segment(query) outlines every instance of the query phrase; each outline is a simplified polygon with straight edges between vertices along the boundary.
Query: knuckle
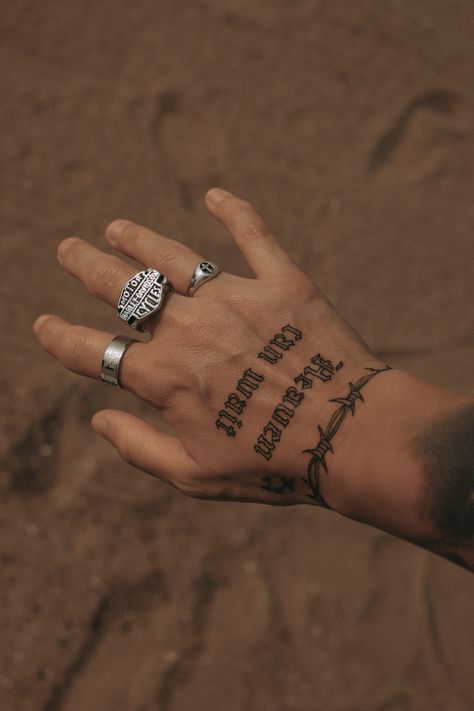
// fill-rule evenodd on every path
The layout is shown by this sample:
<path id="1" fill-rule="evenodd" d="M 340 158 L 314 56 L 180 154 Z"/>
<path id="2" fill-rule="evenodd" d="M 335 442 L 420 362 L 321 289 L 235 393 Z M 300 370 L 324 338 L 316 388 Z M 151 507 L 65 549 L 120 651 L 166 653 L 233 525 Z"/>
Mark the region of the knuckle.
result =
<path id="1" fill-rule="evenodd" d="M 75 372 L 77 372 L 80 368 L 81 356 L 85 350 L 86 340 L 83 327 L 74 325 L 70 325 L 64 332 L 60 345 L 60 357 L 67 367 Z"/>
<path id="2" fill-rule="evenodd" d="M 164 413 L 174 405 L 176 394 L 180 392 L 182 385 L 181 381 L 173 370 L 160 363 L 150 360 L 134 362 L 130 359 L 124 358 L 121 367 L 121 381 L 124 386 L 132 391 L 141 399 L 151 405 L 158 408 Z M 134 344 L 135 349 L 139 344 Z"/>
<path id="3" fill-rule="evenodd" d="M 158 260 L 160 267 L 167 264 L 174 263 L 178 262 L 183 251 L 177 243 L 171 242 L 166 244 L 161 248 L 158 256 Z"/>
<path id="4" fill-rule="evenodd" d="M 125 279 L 120 279 L 121 270 L 119 263 L 110 259 L 97 261 L 91 271 L 89 284 L 90 290 L 93 295 L 101 294 L 104 290 L 114 286 L 119 281 L 125 281 Z"/>
<path id="5" fill-rule="evenodd" d="M 174 326 L 181 327 L 186 330 L 191 327 L 195 326 L 197 321 L 195 311 L 194 309 L 190 309 L 189 306 L 181 301 L 174 301 L 168 305 L 164 312 L 163 318 L 170 322 Z"/>
<path id="6" fill-rule="evenodd" d="M 244 225 L 242 230 L 244 238 L 251 240 L 254 239 L 265 238 L 269 236 L 269 231 L 265 224 L 259 220 L 252 220 L 254 221 L 248 222 Z"/>
<path id="7" fill-rule="evenodd" d="M 187 332 L 191 329 L 194 329 L 196 326 L 195 319 L 193 318 L 193 314 L 187 313 L 181 310 L 174 310 L 170 317 L 175 327 L 177 326 Z"/>
<path id="8" fill-rule="evenodd" d="M 131 453 L 130 444 L 128 438 L 122 436 L 116 443 L 116 447 L 119 454 L 123 461 L 130 465 L 133 465 L 133 458 Z"/>

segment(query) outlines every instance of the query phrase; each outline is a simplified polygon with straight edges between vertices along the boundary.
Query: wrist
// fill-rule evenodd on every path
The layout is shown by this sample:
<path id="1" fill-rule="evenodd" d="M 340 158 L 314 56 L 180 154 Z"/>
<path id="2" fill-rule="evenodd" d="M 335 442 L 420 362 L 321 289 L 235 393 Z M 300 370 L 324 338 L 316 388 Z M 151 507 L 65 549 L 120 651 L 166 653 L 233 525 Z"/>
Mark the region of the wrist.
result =
<path id="1" fill-rule="evenodd" d="M 430 512 L 431 484 L 416 444 L 421 435 L 431 423 L 448 417 L 474 401 L 470 397 L 429 384 L 404 371 L 393 369 L 371 383 L 365 402 L 339 442 L 332 473 L 331 496 L 335 508 L 339 513 L 413 541 L 428 540 L 440 536 Z"/>

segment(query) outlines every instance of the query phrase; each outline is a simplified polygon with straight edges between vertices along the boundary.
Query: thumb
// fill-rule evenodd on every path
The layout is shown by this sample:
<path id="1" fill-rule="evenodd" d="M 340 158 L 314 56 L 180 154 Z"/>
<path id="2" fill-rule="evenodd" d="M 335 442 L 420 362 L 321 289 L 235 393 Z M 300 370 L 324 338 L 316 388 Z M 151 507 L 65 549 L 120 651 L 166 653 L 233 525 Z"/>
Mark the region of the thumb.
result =
<path id="1" fill-rule="evenodd" d="M 135 467 L 151 474 L 187 493 L 187 489 L 191 488 L 193 480 L 201 474 L 201 469 L 185 450 L 180 440 L 176 437 L 162 432 L 143 420 L 127 412 L 110 409 L 97 412 L 92 419 L 91 424 L 95 431 L 111 443 L 125 461 Z"/>

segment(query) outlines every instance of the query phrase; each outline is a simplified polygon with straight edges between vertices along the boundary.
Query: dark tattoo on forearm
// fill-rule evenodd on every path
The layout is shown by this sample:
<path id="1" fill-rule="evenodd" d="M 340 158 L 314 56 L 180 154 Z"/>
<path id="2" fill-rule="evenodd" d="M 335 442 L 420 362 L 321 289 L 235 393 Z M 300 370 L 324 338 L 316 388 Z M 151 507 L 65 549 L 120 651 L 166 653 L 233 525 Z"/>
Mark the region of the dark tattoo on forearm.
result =
<path id="1" fill-rule="evenodd" d="M 425 548 L 430 551 L 445 558 L 469 571 L 474 572 L 474 546 L 471 544 L 464 545 L 459 543 L 452 543 L 448 541 L 430 540 L 423 539 L 412 541 L 418 545 Z"/>
<path id="2" fill-rule="evenodd" d="M 295 477 L 287 477 L 279 476 L 279 477 L 267 475 L 262 478 L 262 482 L 261 488 L 273 493 L 279 494 L 283 494 L 289 491 L 295 492 Z M 279 484 L 275 483 L 275 479 L 279 479 Z"/>
<path id="3" fill-rule="evenodd" d="M 307 469 L 307 478 L 302 479 L 312 492 L 307 495 L 320 505 L 329 508 L 320 491 L 320 473 L 321 467 L 328 473 L 326 457 L 329 453 L 334 453 L 332 441 L 349 412 L 354 415 L 357 400 L 364 401 L 361 390 L 371 379 L 380 373 L 390 370 L 390 365 L 380 369 L 366 368 L 369 372 L 354 383 L 349 383 L 349 392 L 345 396 L 329 400 L 332 402 L 339 403 L 340 407 L 333 414 L 325 430 L 318 424 L 319 441 L 313 448 L 304 450 L 304 453 L 312 454 Z"/>
<path id="4" fill-rule="evenodd" d="M 313 377 L 323 382 L 331 380 L 333 376 L 343 365 L 342 361 L 334 365 L 330 360 L 324 359 L 319 353 L 311 358 L 311 365 L 306 366 L 303 371 L 294 378 L 294 382 L 298 387 L 290 386 L 282 397 L 282 401 L 276 406 L 270 419 L 265 425 L 254 446 L 255 452 L 268 461 L 270 460 L 276 444 L 280 441 L 282 432 L 289 424 L 291 419 L 295 415 L 295 410 L 304 398 L 303 390 L 313 387 Z"/>
<path id="5" fill-rule="evenodd" d="M 239 428 L 243 427 L 243 422 L 238 416 L 242 414 L 247 402 L 263 381 L 265 377 L 248 367 L 243 374 L 235 387 L 235 391 L 228 395 L 223 407 L 219 412 L 215 424 L 217 429 L 225 432 L 228 437 L 235 437 Z M 257 356 L 272 364 L 276 363 L 282 357 L 282 353 L 288 350 L 299 340 L 303 339 L 303 333 L 294 326 L 287 324 L 281 328 L 280 332 L 275 335 Z"/>
<path id="6" fill-rule="evenodd" d="M 277 363 L 283 356 L 283 352 L 288 351 L 293 345 L 294 347 L 296 341 L 301 340 L 303 336 L 302 332 L 293 326 L 287 324 L 281 328 L 281 332 L 274 335 L 269 344 L 265 346 L 261 352 L 259 352 L 257 357 L 262 359 L 271 364 Z M 292 338 L 285 335 L 289 333 Z"/>
<path id="7" fill-rule="evenodd" d="M 430 425 L 414 442 L 415 453 L 422 459 L 425 482 L 427 512 L 437 531 L 439 540 L 422 544 L 428 547 L 437 546 L 437 552 L 466 567 L 474 569 L 474 406 L 470 405 L 452 415 Z"/>

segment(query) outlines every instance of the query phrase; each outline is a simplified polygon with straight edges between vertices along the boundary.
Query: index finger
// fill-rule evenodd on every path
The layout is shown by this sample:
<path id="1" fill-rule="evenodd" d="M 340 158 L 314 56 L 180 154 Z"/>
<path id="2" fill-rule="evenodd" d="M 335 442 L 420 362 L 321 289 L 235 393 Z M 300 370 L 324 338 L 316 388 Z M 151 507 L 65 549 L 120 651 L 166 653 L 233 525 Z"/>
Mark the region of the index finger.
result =
<path id="1" fill-rule="evenodd" d="M 301 275 L 300 271 L 286 251 L 272 234 L 267 226 L 250 203 L 235 196 L 228 192 L 215 187 L 206 194 L 206 203 L 209 210 L 231 233 L 237 245 L 257 278 L 288 277 L 292 274 Z"/>

